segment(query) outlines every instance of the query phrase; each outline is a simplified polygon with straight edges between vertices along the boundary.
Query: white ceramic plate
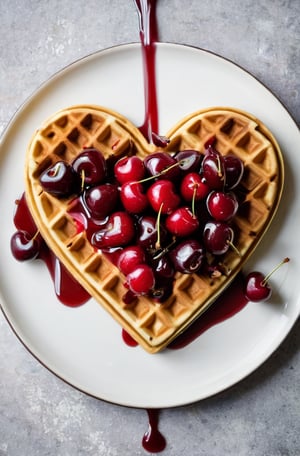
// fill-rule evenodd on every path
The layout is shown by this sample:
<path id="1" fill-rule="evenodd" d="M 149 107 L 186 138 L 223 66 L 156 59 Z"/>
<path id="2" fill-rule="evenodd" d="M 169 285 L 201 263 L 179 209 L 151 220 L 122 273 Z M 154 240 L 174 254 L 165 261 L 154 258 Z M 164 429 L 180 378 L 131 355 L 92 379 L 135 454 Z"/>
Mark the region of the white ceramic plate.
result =
<path id="1" fill-rule="evenodd" d="M 250 112 L 262 120 L 276 136 L 284 154 L 286 169 L 286 185 L 280 210 L 270 230 L 246 269 L 255 267 L 266 273 L 286 255 L 292 260 L 278 272 L 273 282 L 275 290 L 274 297 L 266 303 L 250 304 L 232 318 L 210 329 L 193 343 L 181 350 L 169 350 L 157 355 L 146 354 L 140 347 L 130 348 L 122 341 L 120 328 L 93 300 L 78 308 L 68 308 L 57 301 L 49 275 L 44 265 L 39 262 L 20 264 L 13 259 L 10 252 L 10 238 L 14 230 L 12 219 L 15 199 L 23 192 L 23 172 L 25 151 L 32 134 L 47 117 L 59 109 L 76 104 L 100 104 L 119 112 L 138 125 L 142 124 L 144 114 L 142 68 L 139 44 L 125 45 L 99 52 L 75 63 L 58 73 L 37 91 L 16 114 L 2 138 L 0 161 L 0 208 L 1 220 L 0 253 L 0 297 L 3 310 L 12 328 L 31 353 L 54 373 L 75 387 L 98 398 L 119 404 L 137 407 L 168 407 L 182 405 L 208 397 L 236 383 L 257 368 L 279 345 L 288 333 L 299 315 L 300 281 L 300 241 L 297 218 L 300 211 L 300 182 L 296 172 L 300 167 L 300 137 L 298 128 L 284 107 L 260 82 L 231 62 L 205 51 L 180 45 L 160 43 L 157 52 L 157 72 L 160 122 L 160 133 L 164 134 L 179 119 L 196 110 L 211 106 L 233 106 Z"/>

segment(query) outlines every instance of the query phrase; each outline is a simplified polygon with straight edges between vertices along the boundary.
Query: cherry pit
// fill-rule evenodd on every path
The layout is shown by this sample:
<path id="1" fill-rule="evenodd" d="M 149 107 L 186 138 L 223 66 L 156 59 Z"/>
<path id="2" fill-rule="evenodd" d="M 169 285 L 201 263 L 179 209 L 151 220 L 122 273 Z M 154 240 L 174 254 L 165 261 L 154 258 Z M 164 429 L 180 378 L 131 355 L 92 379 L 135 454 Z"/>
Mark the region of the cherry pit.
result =
<path id="1" fill-rule="evenodd" d="M 244 165 L 240 158 L 230 154 L 224 156 L 215 148 L 215 138 L 211 137 L 205 144 L 204 151 L 184 150 L 172 153 L 160 149 L 143 159 L 135 155 L 122 157 L 113 161 L 105 158 L 101 151 L 94 148 L 84 148 L 72 162 L 58 161 L 45 170 L 40 177 L 42 190 L 60 199 L 69 198 L 69 214 L 76 220 L 83 219 L 79 229 L 84 229 L 90 243 L 113 261 L 124 276 L 124 303 L 130 303 L 142 294 L 158 302 L 162 302 L 171 296 L 176 273 L 191 274 L 207 274 L 214 276 L 227 273 L 222 261 L 230 248 L 239 255 L 234 243 L 236 235 L 234 219 L 240 208 L 240 197 L 239 187 L 244 171 Z M 39 232 L 32 237 L 24 230 L 17 230 L 11 238 L 11 250 L 16 260 L 25 261 L 38 257 L 41 240 Z M 269 276 L 264 277 L 261 273 L 253 272 L 246 277 L 245 290 L 246 298 L 253 301 L 264 300 L 270 297 L 271 289 L 268 283 Z M 288 262 L 287 257 L 282 263 Z"/>

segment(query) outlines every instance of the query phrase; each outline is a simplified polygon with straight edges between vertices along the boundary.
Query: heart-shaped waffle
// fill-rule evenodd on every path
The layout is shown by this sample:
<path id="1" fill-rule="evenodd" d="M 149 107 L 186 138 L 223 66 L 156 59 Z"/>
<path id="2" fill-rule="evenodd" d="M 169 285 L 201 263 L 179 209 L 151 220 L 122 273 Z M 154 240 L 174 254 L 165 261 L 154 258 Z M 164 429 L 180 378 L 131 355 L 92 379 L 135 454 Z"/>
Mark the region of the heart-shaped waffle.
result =
<path id="1" fill-rule="evenodd" d="M 142 158 L 159 148 L 148 143 L 136 127 L 124 117 L 105 108 L 94 106 L 74 106 L 56 113 L 35 133 L 28 148 L 25 168 L 26 198 L 33 217 L 42 235 L 49 247 L 78 281 L 122 326 L 147 352 L 154 353 L 164 348 L 214 302 L 216 298 L 230 283 L 256 248 L 271 222 L 279 203 L 283 186 L 283 161 L 280 150 L 273 136 L 263 124 L 249 114 L 230 108 L 212 108 L 196 112 L 183 119 L 166 135 L 171 141 L 163 150 L 176 151 L 187 149 L 204 150 L 204 145 L 212 136 L 216 138 L 215 148 L 224 155 L 232 153 L 243 160 L 245 171 L 241 184 L 245 197 L 234 223 L 239 233 L 235 242 L 241 257 L 230 249 L 223 260 L 227 273 L 214 278 L 204 274 L 176 274 L 172 295 L 162 304 L 142 296 L 129 305 L 123 302 L 124 288 L 124 278 L 118 269 L 99 251 L 94 248 L 87 239 L 85 231 L 78 232 L 76 223 L 68 211 L 71 198 L 59 199 L 43 191 L 38 178 L 44 170 L 59 160 L 70 162 L 86 147 L 98 148 L 107 158 L 113 154 L 117 157 L 135 154 Z"/>

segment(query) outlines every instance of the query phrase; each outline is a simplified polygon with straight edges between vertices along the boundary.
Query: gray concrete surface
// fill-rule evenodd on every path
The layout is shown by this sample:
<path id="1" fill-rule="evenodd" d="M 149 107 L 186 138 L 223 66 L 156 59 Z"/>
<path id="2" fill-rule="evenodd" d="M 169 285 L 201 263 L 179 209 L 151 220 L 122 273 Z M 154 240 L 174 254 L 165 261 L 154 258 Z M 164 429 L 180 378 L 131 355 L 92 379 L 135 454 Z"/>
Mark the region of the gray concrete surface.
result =
<path id="1" fill-rule="evenodd" d="M 80 393 L 51 374 L 31 356 L 15 337 L 1 313 L 0 318 L 0 456 L 127 456 L 147 454 L 141 446 L 141 438 L 147 427 L 146 411 L 120 407 L 99 401 Z M 227 391 L 199 403 L 176 409 L 162 410 L 159 427 L 168 440 L 164 455 L 221 456 L 300 456 L 300 414 L 299 381 L 300 368 L 299 343 L 300 326 L 299 321 L 284 342 L 265 364 L 243 381 Z M 91 52 L 117 44 L 138 41 L 137 19 L 133 2 L 129 0 L 60 1 L 56 0 L 0 0 L 0 132 L 4 129 L 14 112 L 43 81 L 67 64 Z M 217 0 L 213 2 L 205 0 L 158 0 L 158 19 L 161 41 L 177 42 L 198 46 L 215 52 L 241 65 L 267 85 L 286 106 L 299 125 L 300 119 L 299 91 L 300 87 L 300 0 Z M 294 146 L 297 153 L 300 144 Z"/>

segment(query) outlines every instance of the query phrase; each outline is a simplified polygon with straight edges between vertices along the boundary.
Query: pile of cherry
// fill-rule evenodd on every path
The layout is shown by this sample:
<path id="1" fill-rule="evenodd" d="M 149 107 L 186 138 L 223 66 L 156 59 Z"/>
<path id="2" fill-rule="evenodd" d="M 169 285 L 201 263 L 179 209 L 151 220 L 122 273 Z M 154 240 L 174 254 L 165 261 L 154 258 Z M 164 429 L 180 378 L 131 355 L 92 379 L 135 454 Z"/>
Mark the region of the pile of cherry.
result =
<path id="1" fill-rule="evenodd" d="M 108 255 L 124 274 L 126 291 L 123 300 L 129 303 L 139 295 L 146 295 L 160 302 L 164 301 L 172 293 L 174 277 L 177 271 L 187 274 L 202 273 L 213 276 L 225 273 L 222 264 L 222 257 L 231 247 L 239 255 L 234 246 L 234 231 L 232 223 L 239 207 L 238 197 L 234 190 L 239 186 L 244 170 L 243 162 L 234 155 L 223 156 L 215 149 L 213 138 L 206 143 L 204 153 L 193 150 L 186 150 L 171 154 L 164 151 L 153 152 L 144 159 L 134 155 L 115 159 L 111 157 L 107 160 L 99 150 L 92 148 L 85 149 L 70 163 L 59 161 L 43 172 L 39 179 L 44 191 L 60 199 L 73 197 L 70 212 L 86 232 L 91 244 Z M 26 260 L 36 258 L 39 252 L 39 235 L 33 237 L 23 231 L 17 231 L 11 238 L 11 250 L 17 260 Z M 267 281 L 261 273 L 256 272 L 249 275 L 246 282 L 246 296 L 252 300 L 267 299 L 271 293 Z"/>

